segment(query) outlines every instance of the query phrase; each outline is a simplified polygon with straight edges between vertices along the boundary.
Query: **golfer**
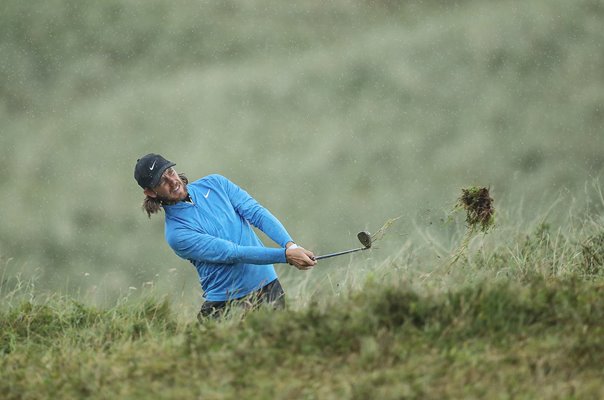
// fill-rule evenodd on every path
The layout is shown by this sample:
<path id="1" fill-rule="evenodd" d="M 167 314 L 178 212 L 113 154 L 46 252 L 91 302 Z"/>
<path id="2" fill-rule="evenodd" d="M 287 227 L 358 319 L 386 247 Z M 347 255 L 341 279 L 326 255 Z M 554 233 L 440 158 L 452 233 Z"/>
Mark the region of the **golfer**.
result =
<path id="1" fill-rule="evenodd" d="M 229 303 L 252 307 L 261 303 L 268 303 L 277 308 L 284 307 L 284 292 L 278 280 L 273 264 L 286 262 L 301 270 L 308 270 L 316 264 L 313 253 L 296 245 L 282 224 L 267 210 L 242 189 L 221 175 L 210 175 L 189 184 L 186 175 L 175 172 L 174 163 L 157 154 L 148 154 L 137 160 L 133 175 L 146 196 L 142 207 L 149 217 L 163 209 L 165 213 L 165 238 L 169 245 L 178 256 L 191 262 L 197 271 L 205 300 L 199 313 L 200 317 L 215 317 L 221 315 Z M 264 246 L 250 225 L 257 227 L 280 247 L 270 248 Z"/>

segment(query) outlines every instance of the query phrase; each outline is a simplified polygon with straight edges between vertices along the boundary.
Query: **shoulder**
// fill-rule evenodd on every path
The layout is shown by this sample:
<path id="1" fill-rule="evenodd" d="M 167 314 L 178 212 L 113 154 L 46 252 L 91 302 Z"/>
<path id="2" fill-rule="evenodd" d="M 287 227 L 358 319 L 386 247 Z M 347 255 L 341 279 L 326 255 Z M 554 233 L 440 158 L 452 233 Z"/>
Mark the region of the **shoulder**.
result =
<path id="1" fill-rule="evenodd" d="M 221 178 L 225 179 L 221 176 L 216 174 L 212 174 L 188 183 L 187 187 L 190 193 L 206 193 L 207 189 L 211 189 L 218 190 L 223 186 Z"/>
<path id="2" fill-rule="evenodd" d="M 210 174 L 193 182 L 188 184 L 189 191 L 197 195 L 201 194 L 205 196 L 208 190 L 213 190 L 217 192 L 222 193 L 228 194 L 236 192 L 239 188 L 238 186 L 228 179 L 222 175 L 218 174 Z"/>
<path id="3" fill-rule="evenodd" d="M 221 184 L 224 182 L 229 182 L 229 180 L 225 177 L 219 174 L 212 174 L 205 176 L 193 182 L 189 183 L 189 185 L 194 186 L 205 186 L 213 184 Z"/>
<path id="4" fill-rule="evenodd" d="M 206 179 L 209 181 L 220 183 L 229 182 L 229 180 L 225 177 L 223 175 L 217 174 L 211 174 L 201 179 Z"/>
<path id="5" fill-rule="evenodd" d="M 210 174 L 194 182 L 192 185 L 202 188 L 211 188 L 220 189 L 227 191 L 231 190 L 232 187 L 237 186 L 233 182 L 224 176 L 219 174 Z"/>

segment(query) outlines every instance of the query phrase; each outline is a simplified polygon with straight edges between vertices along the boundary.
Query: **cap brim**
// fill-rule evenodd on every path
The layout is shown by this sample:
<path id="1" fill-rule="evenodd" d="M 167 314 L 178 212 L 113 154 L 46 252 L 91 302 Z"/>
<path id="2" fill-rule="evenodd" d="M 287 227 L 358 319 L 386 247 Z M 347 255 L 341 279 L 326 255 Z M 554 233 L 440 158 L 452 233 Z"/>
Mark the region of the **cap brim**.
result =
<path id="1" fill-rule="evenodd" d="M 151 182 L 151 186 L 152 188 L 156 187 L 160 183 L 161 177 L 165 171 L 166 170 L 171 167 L 176 165 L 175 163 L 171 162 L 169 162 L 169 163 L 165 165 L 158 169 L 156 174 Z"/>

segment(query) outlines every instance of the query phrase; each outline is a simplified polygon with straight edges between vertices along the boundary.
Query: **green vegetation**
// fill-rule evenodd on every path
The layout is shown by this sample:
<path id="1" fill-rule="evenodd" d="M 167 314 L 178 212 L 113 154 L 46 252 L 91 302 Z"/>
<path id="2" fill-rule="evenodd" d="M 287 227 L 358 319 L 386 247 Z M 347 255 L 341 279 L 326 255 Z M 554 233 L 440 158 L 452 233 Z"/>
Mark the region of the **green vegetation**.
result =
<path id="1" fill-rule="evenodd" d="M 219 1 L 115 0 L 5 0 L 0 7 L 0 304 L 0 393 L 3 398 L 161 398 L 603 398 L 604 332 L 604 198 L 600 186 L 604 176 L 604 5 L 601 0 L 308 1 L 292 3 L 274 0 Z M 401 216 L 372 250 L 331 260 L 304 274 L 284 265 L 277 266 L 290 302 L 285 312 L 259 312 L 222 321 L 195 322 L 200 293 L 193 268 L 173 254 L 163 240 L 163 218 L 148 219 L 139 208 L 143 197 L 131 174 L 136 158 L 150 151 L 163 153 L 192 179 L 217 171 L 241 185 L 282 220 L 297 242 L 319 254 L 356 245 L 356 231 L 375 231 L 385 219 Z M 463 217 L 446 222 L 460 188 L 484 186 L 496 200 L 497 224 L 468 237 Z"/>
<path id="2" fill-rule="evenodd" d="M 443 268 L 447 258 L 438 256 L 443 244 L 431 243 L 425 248 L 408 246 L 405 251 L 381 264 L 356 262 L 344 273 L 339 269 L 327 274 L 329 283 L 309 287 L 307 283 L 289 283 L 289 307 L 282 311 L 262 310 L 221 320 L 195 321 L 195 308 L 168 299 L 152 289 L 138 297 L 122 296 L 112 307 L 89 306 L 77 298 L 39 291 L 34 283 L 8 279 L 1 288 L 0 329 L 0 390 L 6 398 L 147 398 L 151 395 L 163 398 L 317 398 L 388 399 L 411 398 L 600 398 L 604 393 L 602 365 L 604 361 L 604 270 L 600 263 L 604 219 L 570 218 L 564 230 L 554 230 L 543 219 L 527 232 L 508 224 L 486 235 L 475 236 L 454 269 Z"/>
<path id="3" fill-rule="evenodd" d="M 522 285 L 505 282 L 485 283 L 436 294 L 421 294 L 404 286 L 373 285 L 344 299 L 332 300 L 322 307 L 314 304 L 303 309 L 280 312 L 257 312 L 244 319 L 198 324 L 181 322 L 165 302 L 153 301 L 101 310 L 68 299 L 55 299 L 41 305 L 24 302 L 0 315 L 3 328 L 0 343 L 0 386 L 4 398 L 106 398 L 111 397 L 146 398 L 150 395 L 165 398 L 385 398 L 562 398 L 598 398 L 602 396 L 604 286 L 575 279 L 549 281 L 533 277 Z"/>

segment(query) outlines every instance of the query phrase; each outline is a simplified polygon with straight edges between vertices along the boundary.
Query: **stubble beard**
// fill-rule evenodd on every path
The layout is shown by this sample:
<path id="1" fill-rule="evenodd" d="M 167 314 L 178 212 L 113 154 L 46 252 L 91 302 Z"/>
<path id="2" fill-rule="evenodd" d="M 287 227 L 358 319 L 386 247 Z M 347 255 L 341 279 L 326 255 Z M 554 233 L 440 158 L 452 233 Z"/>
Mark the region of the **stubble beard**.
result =
<path id="1" fill-rule="evenodd" d="M 177 199 L 169 198 L 163 196 L 159 196 L 155 197 L 160 201 L 162 205 L 173 205 L 178 203 L 187 198 L 188 195 L 188 191 L 186 186 L 183 181 L 182 183 L 181 181 L 181 186 L 184 190 L 184 193 L 182 197 Z"/>

